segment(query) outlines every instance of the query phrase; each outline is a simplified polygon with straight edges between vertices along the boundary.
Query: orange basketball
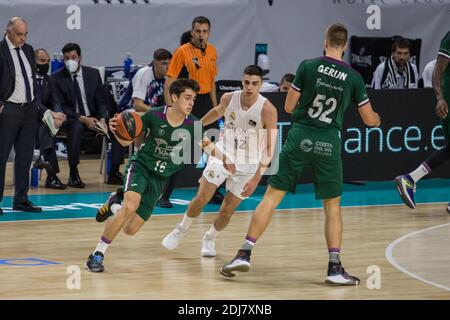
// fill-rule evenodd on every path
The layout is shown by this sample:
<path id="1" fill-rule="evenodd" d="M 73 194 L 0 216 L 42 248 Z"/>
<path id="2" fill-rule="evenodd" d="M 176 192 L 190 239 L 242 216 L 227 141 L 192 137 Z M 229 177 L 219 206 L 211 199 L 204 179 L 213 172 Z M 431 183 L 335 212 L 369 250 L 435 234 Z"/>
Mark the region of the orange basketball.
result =
<path id="1" fill-rule="evenodd" d="M 115 133 L 118 138 L 128 141 L 132 141 L 141 134 L 143 126 L 141 117 L 135 112 L 127 110 L 119 114 L 119 118 L 117 124 Z"/>

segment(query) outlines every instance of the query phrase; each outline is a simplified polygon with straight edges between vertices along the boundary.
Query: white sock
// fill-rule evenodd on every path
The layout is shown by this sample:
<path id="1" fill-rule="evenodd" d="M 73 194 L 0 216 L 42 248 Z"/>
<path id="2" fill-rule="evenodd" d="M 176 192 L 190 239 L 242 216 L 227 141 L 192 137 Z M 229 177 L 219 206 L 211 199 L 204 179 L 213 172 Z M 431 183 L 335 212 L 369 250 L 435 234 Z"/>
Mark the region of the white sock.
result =
<path id="1" fill-rule="evenodd" d="M 111 206 L 111 212 L 115 215 L 116 215 L 118 211 L 122 208 L 122 205 L 118 204 L 114 204 L 112 205 Z"/>
<path id="2" fill-rule="evenodd" d="M 213 239 L 215 239 L 219 231 L 216 230 L 214 226 L 214 224 L 212 224 L 210 229 L 209 230 L 206 234 L 208 238 Z"/>
<path id="3" fill-rule="evenodd" d="M 180 229 L 184 232 L 187 231 L 194 220 L 196 218 L 191 218 L 185 213 L 182 221 L 179 225 Z"/>
<path id="4" fill-rule="evenodd" d="M 415 170 L 409 174 L 414 181 L 415 182 L 416 182 L 426 175 L 431 172 L 431 170 L 428 165 L 424 162 Z"/>
<path id="5" fill-rule="evenodd" d="M 99 241 L 97 246 L 93 253 L 97 252 L 101 252 L 104 256 L 106 252 L 106 251 L 111 243 L 111 242 L 106 239 L 107 238 L 102 237 Z"/>

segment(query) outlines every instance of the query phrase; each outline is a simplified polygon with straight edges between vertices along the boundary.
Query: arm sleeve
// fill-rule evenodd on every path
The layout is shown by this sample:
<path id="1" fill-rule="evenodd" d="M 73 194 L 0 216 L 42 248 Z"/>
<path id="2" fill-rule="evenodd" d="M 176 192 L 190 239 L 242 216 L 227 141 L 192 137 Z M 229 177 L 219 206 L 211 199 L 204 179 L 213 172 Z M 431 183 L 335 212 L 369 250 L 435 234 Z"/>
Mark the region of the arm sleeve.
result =
<path id="1" fill-rule="evenodd" d="M 448 59 L 450 59 L 450 33 L 449 31 L 443 39 L 442 39 L 439 50 L 438 55 L 440 55 Z"/>
<path id="2" fill-rule="evenodd" d="M 303 61 L 299 66 L 297 69 L 295 77 L 293 82 L 291 85 L 291 87 L 295 90 L 299 92 L 302 92 L 304 83 L 304 77 L 305 61 Z"/>
<path id="3" fill-rule="evenodd" d="M 143 125 L 142 131 L 144 132 L 151 127 L 151 124 L 153 120 L 153 114 L 152 109 L 150 109 L 141 117 Z"/>
<path id="4" fill-rule="evenodd" d="M 357 73 L 355 80 L 354 88 L 353 92 L 353 96 L 352 98 L 355 103 L 360 107 L 364 106 L 366 104 L 370 101 L 367 92 L 363 78 L 358 74 Z"/>
<path id="5" fill-rule="evenodd" d="M 138 98 L 142 100 L 145 100 L 147 92 L 147 87 L 151 81 L 151 74 L 149 78 L 149 72 L 145 72 L 145 68 L 141 68 L 136 74 L 133 79 L 132 81 L 132 85 L 133 89 L 132 98 Z"/>
<path id="6" fill-rule="evenodd" d="M 383 62 L 377 67 L 373 75 L 372 86 L 373 89 L 381 89 L 381 80 L 384 70 L 384 62 Z"/>
<path id="7" fill-rule="evenodd" d="M 174 78 L 178 78 L 179 75 L 184 65 L 184 60 L 182 51 L 179 47 L 174 53 L 174 54 L 170 62 L 169 67 L 167 74 L 168 77 Z"/>

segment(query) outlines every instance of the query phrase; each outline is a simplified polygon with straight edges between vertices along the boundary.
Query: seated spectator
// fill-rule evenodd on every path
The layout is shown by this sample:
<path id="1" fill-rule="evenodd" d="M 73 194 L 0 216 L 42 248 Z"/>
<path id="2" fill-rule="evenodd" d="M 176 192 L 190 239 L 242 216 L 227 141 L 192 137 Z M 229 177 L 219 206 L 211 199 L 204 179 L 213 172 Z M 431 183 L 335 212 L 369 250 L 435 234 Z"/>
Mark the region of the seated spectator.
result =
<path id="1" fill-rule="evenodd" d="M 45 188 L 60 189 L 65 189 L 66 185 L 61 182 L 57 175 L 59 168 L 57 160 L 56 151 L 55 139 L 52 135 L 49 128 L 42 122 L 45 113 L 49 110 L 54 120 L 55 127 L 59 128 L 66 119 L 66 117 L 57 103 L 54 98 L 53 90 L 48 73 L 50 65 L 50 57 L 48 53 L 45 49 L 35 49 L 36 75 L 36 85 L 35 92 L 39 110 L 38 115 L 38 142 L 40 154 L 34 165 L 37 168 L 46 170 L 47 176 L 45 183 Z"/>
<path id="2" fill-rule="evenodd" d="M 107 115 L 107 108 L 105 98 L 105 94 L 99 71 L 91 67 L 81 65 L 82 58 L 80 46 L 74 43 L 67 43 L 62 50 L 65 64 L 65 68 L 62 68 L 50 76 L 54 79 L 55 91 L 55 96 L 58 103 L 67 117 L 65 125 L 68 139 L 67 143 L 70 172 L 68 183 L 69 187 L 84 188 L 85 186 L 80 177 L 78 170 L 78 165 L 80 161 L 80 153 L 82 136 L 85 130 L 95 130 L 96 123 L 100 121 L 106 126 L 105 119 Z"/>
<path id="3" fill-rule="evenodd" d="M 132 81 L 133 92 L 132 97 L 134 109 L 139 112 L 145 112 L 150 108 L 164 105 L 164 88 L 165 78 L 172 55 L 167 49 L 158 49 L 154 51 L 153 60 L 149 65 L 138 70 Z"/>
<path id="4" fill-rule="evenodd" d="M 295 76 L 294 74 L 286 73 L 282 78 L 280 82 L 279 91 L 280 92 L 285 92 L 289 91 L 289 89 L 294 80 Z"/>
<path id="5" fill-rule="evenodd" d="M 262 85 L 260 89 L 260 92 L 287 92 L 289 89 L 295 77 L 293 74 L 288 73 L 284 75 L 283 76 L 279 85 L 275 84 L 275 83 L 264 80 Z"/>
<path id="6" fill-rule="evenodd" d="M 374 73 L 372 84 L 372 88 L 377 89 L 395 89 L 418 88 L 418 74 L 417 67 L 409 61 L 410 57 L 410 43 L 407 39 L 400 37 L 395 40 L 391 48 L 392 55 L 383 62 L 379 64 Z"/>
<path id="7" fill-rule="evenodd" d="M 436 58 L 428 63 L 427 64 L 424 69 L 422 73 L 422 77 L 424 86 L 424 88 L 432 88 L 432 78 L 434 69 L 436 62 Z"/>

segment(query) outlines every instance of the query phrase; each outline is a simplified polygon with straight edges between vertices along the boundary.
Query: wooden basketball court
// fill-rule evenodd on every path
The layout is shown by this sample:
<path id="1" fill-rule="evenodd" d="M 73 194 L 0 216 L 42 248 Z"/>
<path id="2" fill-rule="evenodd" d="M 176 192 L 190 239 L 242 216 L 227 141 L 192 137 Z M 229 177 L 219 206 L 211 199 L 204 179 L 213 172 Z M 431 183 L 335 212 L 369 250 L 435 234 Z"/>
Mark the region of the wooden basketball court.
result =
<path id="1" fill-rule="evenodd" d="M 445 212 L 446 204 L 421 204 L 413 211 L 404 206 L 378 206 L 343 208 L 344 236 L 342 260 L 347 271 L 361 278 L 359 287 L 330 287 L 324 283 L 328 257 L 323 231 L 324 215 L 321 209 L 302 209 L 282 210 L 277 213 L 268 229 L 253 250 L 251 270 L 230 279 L 220 275 L 217 269 L 232 258 L 242 244 L 252 212 L 240 212 L 235 215 L 226 229 L 220 233 L 216 242 L 217 258 L 200 258 L 201 238 L 214 219 L 215 214 L 203 214 L 193 225 L 190 232 L 176 251 L 168 252 L 161 247 L 161 241 L 180 219 L 180 215 L 158 215 L 152 217 L 138 234 L 132 237 L 120 234 L 109 248 L 104 263 L 107 272 L 97 275 L 84 270 L 84 262 L 95 247 L 104 227 L 93 219 L 77 219 L 4 222 L 0 223 L 0 299 L 450 299 L 450 280 L 448 268 L 450 260 L 450 216 Z M 89 187 L 83 190 L 67 189 L 64 193 L 110 191 L 116 187 L 103 185 L 97 161 L 85 159 L 80 167 L 82 178 Z M 58 263 L 38 266 L 30 266 L 30 257 Z M 59 193 L 42 187 L 32 190 L 29 194 Z M 61 161 L 62 180 L 67 181 L 66 161 Z M 11 195 L 11 176 L 7 176 L 7 195 Z M 75 288 L 78 269 L 80 289 Z"/>

